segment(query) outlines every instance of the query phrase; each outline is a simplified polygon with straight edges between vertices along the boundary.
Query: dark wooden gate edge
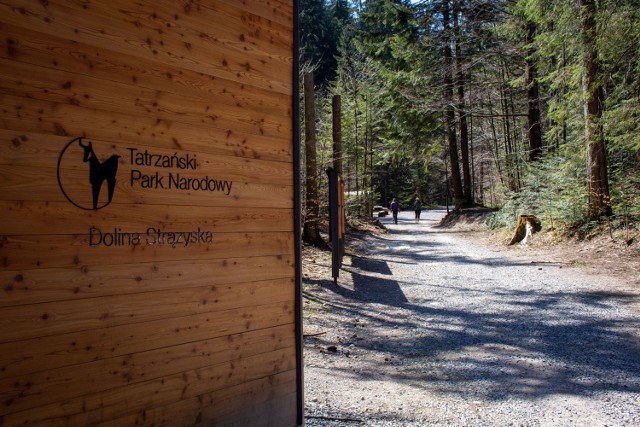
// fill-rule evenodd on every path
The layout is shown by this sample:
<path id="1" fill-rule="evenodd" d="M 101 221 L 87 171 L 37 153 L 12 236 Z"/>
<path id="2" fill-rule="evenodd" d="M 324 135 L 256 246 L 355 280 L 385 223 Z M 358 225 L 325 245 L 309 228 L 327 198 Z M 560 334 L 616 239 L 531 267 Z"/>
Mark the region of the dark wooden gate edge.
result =
<path id="1" fill-rule="evenodd" d="M 292 101 L 294 173 L 294 220 L 295 290 L 296 356 L 296 374 L 297 416 L 296 422 L 298 426 L 304 426 L 304 392 L 303 359 L 302 288 L 301 224 L 301 195 L 300 176 L 301 172 L 299 114 L 299 26 L 299 0 L 294 0 L 293 5 L 293 96 Z"/>

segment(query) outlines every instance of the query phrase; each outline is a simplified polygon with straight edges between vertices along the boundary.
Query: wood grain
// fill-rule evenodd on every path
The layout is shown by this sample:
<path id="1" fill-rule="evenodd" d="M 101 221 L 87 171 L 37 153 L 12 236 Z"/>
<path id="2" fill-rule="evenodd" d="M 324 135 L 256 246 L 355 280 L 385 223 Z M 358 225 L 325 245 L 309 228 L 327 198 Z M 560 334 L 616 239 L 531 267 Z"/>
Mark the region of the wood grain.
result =
<path id="1" fill-rule="evenodd" d="M 21 98 L 0 93 L 0 105 L 2 105 L 1 128 L 21 133 L 37 133 L 66 136 L 70 139 L 80 136 L 111 142 L 118 146 L 145 145 L 168 150 L 180 150 L 249 158 L 292 162 L 292 141 L 288 138 L 276 138 L 263 135 L 250 135 L 232 128 L 220 129 L 204 124 L 195 124 L 189 125 L 171 120 L 162 120 L 151 115 L 142 117 L 132 117 L 128 114 L 85 109 L 69 103 L 65 104 Z"/>
<path id="2" fill-rule="evenodd" d="M 286 336 L 292 337 L 292 325 L 273 328 L 274 333 L 267 330 L 262 330 L 233 336 L 235 347 L 225 344 L 227 338 L 215 339 L 157 350 L 96 361 L 84 365 L 80 373 L 76 367 L 60 368 L 32 374 L 24 379 L 13 378 L 0 381 L 0 398 L 5 404 L 0 407 L 0 415 L 96 393 L 110 394 L 114 388 L 121 388 L 154 379 L 181 375 L 190 370 L 199 374 L 203 384 L 195 385 L 193 381 L 187 382 L 182 380 L 181 392 L 185 387 L 196 388 L 215 387 L 215 383 L 222 383 L 228 386 L 235 385 L 233 375 L 236 369 L 227 361 L 249 358 L 257 354 L 264 357 L 266 363 L 250 367 L 264 375 L 289 369 L 276 367 L 285 354 L 290 354 L 294 342 Z M 269 367 L 269 355 L 275 355 L 275 359 Z M 56 393 L 47 393 L 51 388 L 56 389 Z M 219 370 L 222 364 L 226 371 Z"/>
<path id="3" fill-rule="evenodd" d="M 133 117 L 153 115 L 157 120 L 170 120 L 188 125 L 207 125 L 221 130 L 232 129 L 251 135 L 264 135 L 277 138 L 291 135 L 291 117 L 252 112 L 246 108 L 228 105 L 217 104 L 215 97 L 199 102 L 195 99 L 166 91 L 170 84 L 152 89 L 147 89 L 131 83 L 125 84 L 33 65 L 0 58 L 0 93 L 21 97 L 59 103 L 66 103 L 89 109 L 127 114 Z"/>
<path id="4" fill-rule="evenodd" d="M 271 255 L 285 255 L 293 253 L 293 234 L 270 232 L 248 233 L 218 233 L 213 236 L 213 242 L 209 244 L 172 245 L 165 240 L 164 244 L 148 244 L 144 241 L 148 238 L 143 233 L 140 245 L 113 245 L 99 244 L 100 237 L 92 237 L 96 246 L 91 247 L 92 236 L 98 236 L 97 232 L 90 233 L 89 229 L 84 235 L 47 235 L 3 236 L 0 245 L 0 271 L 11 271 L 72 266 L 118 265 L 128 263 L 133 259 L 141 263 L 169 261 L 204 262 L 230 257 L 247 257 Z M 152 234 L 150 238 L 157 242 L 157 234 Z M 103 230 L 103 238 L 107 230 Z"/>
<path id="5" fill-rule="evenodd" d="M 291 390 L 295 388 L 295 376 L 293 371 L 288 371 L 212 393 L 206 393 L 196 398 L 186 399 L 170 405 L 147 409 L 143 413 L 133 414 L 116 420 L 117 425 L 135 425 L 148 426 L 150 419 L 165 419 L 174 427 L 201 425 L 204 426 L 234 424 L 248 426 L 263 426 L 267 427 L 276 426 L 295 425 L 295 420 L 290 412 L 285 410 L 274 411 L 270 408 L 264 408 L 265 405 L 273 405 L 274 401 L 281 402 L 284 407 L 295 405 L 295 401 L 291 402 Z M 252 402 L 249 406 L 242 402 Z M 81 423 L 87 419 L 80 419 Z"/>
<path id="6" fill-rule="evenodd" d="M 0 209 L 3 213 L 0 223 L 0 235 L 23 235 L 52 233 L 52 224 L 55 224 L 55 234 L 85 234 L 94 225 L 106 230 L 112 230 L 117 227 L 123 228 L 122 218 L 126 218 L 126 227 L 137 230 L 145 230 L 152 224 L 164 229 L 185 230 L 195 229 L 199 226 L 215 233 L 276 231 L 293 232 L 293 224 L 290 217 L 291 210 L 274 208 L 238 209 L 202 206 L 197 209 L 186 209 L 182 206 L 133 204 L 129 205 L 118 205 L 116 209 L 103 209 L 95 211 L 87 211 L 79 214 L 78 209 L 67 202 L 56 202 L 0 201 Z"/>
<path id="7" fill-rule="evenodd" d="M 289 28 L 293 25 L 293 11 L 290 4 L 286 1 L 278 0 L 273 1 L 269 0 L 250 1 L 244 0 L 239 1 L 231 0 L 220 0 L 219 3 L 224 4 L 231 8 L 236 8 L 242 10 L 248 10 L 252 14 L 265 18 L 272 22 L 277 22 Z M 261 28 L 270 24 L 263 24 L 260 28 Z"/>
<path id="8" fill-rule="evenodd" d="M 293 305 L 289 295 L 284 301 L 261 305 L 262 301 L 254 300 L 256 305 L 252 306 L 155 320 L 146 322 L 113 326 L 105 328 L 54 335 L 9 342 L 0 344 L 0 379 L 4 379 L 25 376 L 37 372 L 69 366 L 75 366 L 94 361 L 214 338 L 231 336 L 236 334 L 290 324 L 292 316 Z"/>
<path id="9" fill-rule="evenodd" d="M 292 117 L 290 96 L 254 87 L 244 85 L 233 80 L 229 80 L 175 66 L 160 64 L 154 61 L 84 44 L 79 42 L 29 30 L 9 24 L 0 22 L 0 57 L 42 67 L 47 67 L 74 75 L 79 74 L 92 76 L 99 79 L 134 85 L 149 89 L 161 88 L 165 91 L 193 98 L 197 102 L 211 102 L 211 98 L 222 105 L 236 106 L 252 111 Z"/>
<path id="10" fill-rule="evenodd" d="M 107 297 L 37 304 L 3 308 L 0 320 L 0 337 L 3 342 L 7 342 L 82 331 L 89 331 L 108 327 L 182 316 L 204 313 L 282 301 L 287 298 L 292 299 L 291 279 L 276 279 L 274 280 L 218 286 L 210 286 L 122 295 L 115 295 Z M 253 298 L 258 298 L 257 304 Z"/>
<path id="11" fill-rule="evenodd" d="M 176 205 L 185 207 L 194 206 L 249 208 L 270 208 L 291 209 L 293 205 L 293 187 L 260 183 L 228 181 L 221 177 L 195 172 L 157 171 L 160 177 L 164 176 L 163 187 L 156 187 L 146 188 L 143 180 L 137 175 L 132 178 L 131 169 L 119 172 L 112 202 L 118 204 Z M 0 200 L 9 201 L 49 201 L 63 202 L 67 201 L 58 183 L 56 168 L 42 168 L 34 172 L 19 166 L 4 166 L 0 171 Z M 65 170 L 61 177 L 65 192 L 73 196 L 73 200 L 86 208 L 91 208 L 92 193 L 87 170 Z M 174 180 L 179 178 L 197 180 L 208 179 L 210 189 L 221 182 L 227 182 L 218 190 L 183 190 L 170 183 L 169 173 L 173 174 Z M 101 192 L 102 196 L 99 206 L 106 204 L 107 184 L 105 183 Z"/>
<path id="12" fill-rule="evenodd" d="M 180 169 L 159 167 L 155 164 L 160 157 L 176 155 L 182 157 L 190 156 L 196 160 L 196 169 L 189 171 L 193 174 L 214 176 L 227 180 L 256 183 L 265 183 L 290 186 L 293 180 L 293 170 L 289 163 L 229 156 L 215 155 L 200 151 L 170 150 L 135 144 L 119 144 L 94 138 L 84 138 L 83 144 L 90 142 L 101 161 L 112 155 L 119 155 L 119 179 L 129 179 L 132 168 L 146 173 L 152 173 L 156 171 L 180 173 Z M 65 158 L 60 167 L 64 170 L 78 170 L 88 175 L 89 164 L 82 162 L 83 150 L 77 142 L 67 146 L 74 138 L 0 130 L 0 165 L 19 166 L 25 168 L 55 168 L 61 155 Z M 146 153 L 147 157 L 154 156 L 155 161 L 149 162 L 149 166 L 140 164 Z"/>
<path id="13" fill-rule="evenodd" d="M 91 298 L 113 295 L 123 295 L 162 290 L 212 285 L 216 286 L 247 282 L 293 277 L 294 259 L 289 255 L 273 255 L 269 256 L 211 259 L 205 262 L 183 261 L 173 261 L 146 263 L 138 263 L 118 264 L 117 270 L 111 265 L 98 265 L 90 266 L 82 263 L 74 268 L 49 268 L 0 272 L 0 307 L 15 306 L 40 303 Z"/>
<path id="14" fill-rule="evenodd" d="M 123 10 L 127 14 L 134 14 L 142 10 L 133 10 L 130 2 L 114 1 L 113 4 L 120 6 L 117 17 L 111 14 L 105 16 L 88 4 L 76 5 L 70 3 L 59 4 L 49 0 L 46 5 L 26 0 L 12 0 L 12 6 L 0 3 L 0 21 L 7 23 L 19 22 L 21 27 L 35 31 L 54 34 L 61 37 L 135 56 L 216 76 L 284 94 L 291 95 L 292 89 L 288 78 L 283 82 L 282 75 L 291 76 L 293 60 L 290 55 L 278 61 L 255 53 L 256 61 L 248 62 L 246 53 L 239 50 L 232 50 L 222 43 L 216 42 L 216 36 L 192 37 L 167 28 L 167 22 L 158 22 L 150 27 L 143 26 L 140 18 L 123 18 Z M 178 21 L 183 12 L 175 8 L 175 14 L 165 19 L 173 22 Z M 211 25 L 205 21 L 201 21 L 200 32 L 206 34 Z M 115 12 L 119 8 L 113 7 L 109 9 Z M 274 63 L 274 67 L 269 67 L 269 63 Z"/>
<path id="15" fill-rule="evenodd" d="M 0 0 L 0 339 L 0 425 L 172 425 L 296 425 L 299 379 L 296 341 L 296 263 L 294 143 L 294 52 L 293 3 L 283 0 L 199 0 L 136 2 L 125 0 Z M 103 182 L 96 207 L 92 198 L 92 184 L 112 176 L 113 198 Z M 92 143 L 94 164 L 83 161 L 85 151 L 77 142 Z M 110 171 L 100 172 L 100 164 L 115 155 Z M 166 163 L 151 163 L 146 156 L 169 159 Z"/>
<path id="16" fill-rule="evenodd" d="M 281 376 L 290 377 L 293 367 L 290 362 L 294 356 L 294 349 L 282 349 L 274 352 L 243 358 L 235 362 L 229 362 L 211 367 L 187 371 L 177 375 L 172 375 L 126 386 L 111 390 L 108 394 L 101 393 L 91 394 L 5 415 L 4 420 L 6 425 L 65 425 L 67 420 L 78 421 L 77 425 L 94 425 L 105 420 L 110 420 L 132 414 L 138 414 L 149 425 L 154 419 L 145 416 L 147 408 L 153 409 L 191 399 L 198 399 L 201 408 L 207 407 L 208 401 L 198 398 L 207 394 L 216 394 L 226 390 L 234 391 L 233 386 L 261 379 L 268 379 L 270 385 L 278 382 Z M 249 405 L 241 393 L 233 401 Z M 281 409 L 291 413 L 291 407 Z M 294 387 L 291 382 L 282 383 Z"/>

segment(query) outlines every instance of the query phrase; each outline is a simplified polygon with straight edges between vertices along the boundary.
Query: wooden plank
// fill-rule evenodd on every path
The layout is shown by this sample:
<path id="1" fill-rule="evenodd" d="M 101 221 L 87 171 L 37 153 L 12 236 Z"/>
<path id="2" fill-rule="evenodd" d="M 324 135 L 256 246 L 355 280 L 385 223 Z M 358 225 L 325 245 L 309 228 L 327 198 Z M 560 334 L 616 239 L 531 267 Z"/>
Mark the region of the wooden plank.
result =
<path id="1" fill-rule="evenodd" d="M 190 370 L 206 370 L 213 373 L 217 366 L 232 362 L 259 354 L 266 356 L 273 353 L 289 352 L 294 346 L 293 325 L 285 325 L 269 329 L 254 331 L 192 343 L 111 358 L 84 364 L 81 370 L 76 366 L 71 366 L 34 373 L 22 378 L 0 379 L 0 400 L 5 404 L 0 406 L 0 415 L 96 393 L 106 393 L 111 389 L 127 386 L 153 379 L 174 375 L 178 375 Z M 214 373 L 220 378 L 233 374 L 234 369 L 231 365 L 230 370 Z M 263 375 L 275 373 L 279 371 L 263 371 Z M 232 340 L 234 345 L 228 345 L 228 340 Z M 215 377 L 209 379 L 214 384 Z"/>
<path id="2" fill-rule="evenodd" d="M 134 117 L 141 116 L 151 116 L 158 120 L 170 120 L 188 125 L 203 124 L 223 130 L 231 129 L 248 134 L 269 136 L 278 138 L 292 136 L 292 121 L 290 117 L 261 113 L 255 113 L 245 108 L 227 105 L 220 105 L 214 97 L 206 101 L 199 102 L 195 99 L 166 91 L 170 83 L 154 90 L 143 88 L 135 84 L 124 84 L 82 75 L 59 71 L 6 59 L 0 58 L 0 93 L 32 99 L 61 103 L 68 103 L 83 108 L 128 114 Z"/>
<path id="3" fill-rule="evenodd" d="M 262 135 L 249 135 L 230 128 L 223 130 L 207 125 L 188 125 L 170 120 L 158 120 L 152 117 L 135 117 L 125 114 L 87 109 L 70 104 L 54 103 L 0 94 L 0 104 L 2 108 L 0 119 L 0 128 L 21 133 L 30 133 L 68 136 L 69 140 L 81 136 L 113 143 L 117 146 L 153 146 L 159 149 L 174 150 L 288 162 L 292 161 L 292 138 L 275 138 Z"/>
<path id="4" fill-rule="evenodd" d="M 294 389 L 290 389 L 289 393 L 276 396 L 264 402 L 259 402 L 255 405 L 251 405 L 250 409 L 243 411 L 239 408 L 232 412 L 225 411 L 221 413 L 214 411 L 205 411 L 210 415 L 206 419 L 203 415 L 203 419 L 193 427 L 205 427 L 212 424 L 209 421 L 214 420 L 213 425 L 220 426 L 245 426 L 260 427 L 283 426 L 297 426 L 297 396 Z"/>
<path id="5" fill-rule="evenodd" d="M 128 416 L 98 424 L 98 426 L 118 425 L 139 426 L 151 426 L 154 420 L 164 420 L 173 427 L 185 427 L 197 425 L 212 426 L 238 425 L 243 426 L 294 426 L 296 422 L 289 419 L 273 419 L 288 413 L 295 412 L 295 402 L 292 407 L 290 397 L 296 386 L 295 371 L 288 371 L 210 393 L 206 393 L 195 398 L 185 399 L 172 404 L 151 408 L 147 408 L 141 413 L 134 413 Z M 283 407 L 289 409 L 270 413 L 263 410 L 265 405 L 270 405 L 276 400 L 282 403 Z M 82 425 L 87 422 L 86 418 L 80 417 L 72 417 L 69 421 Z M 251 405 L 246 404 L 251 401 Z"/>
<path id="6" fill-rule="evenodd" d="M 73 268 L 55 268 L 0 272 L 0 307 L 15 306 L 48 302 L 85 299 L 113 295 L 124 295 L 163 290 L 212 285 L 219 286 L 238 283 L 293 277 L 293 255 L 273 255 L 266 256 L 215 259 L 204 262 L 184 261 L 175 261 L 151 263 L 119 264 L 116 270 L 113 265 L 77 266 Z"/>
<path id="7" fill-rule="evenodd" d="M 294 211 L 294 109 L 293 4 L 286 0 L 245 0 L 131 2 L 126 0 L 0 0 L 0 210 L 3 214 L 0 239 L 0 425 L 117 425 L 122 424 L 163 425 L 287 425 L 295 423 L 298 385 L 295 306 Z M 68 142 L 79 137 L 93 141 L 99 161 L 119 155 L 114 198 L 104 209 L 93 210 L 88 165 L 81 162 L 82 149 L 66 151 Z M 144 149 L 160 156 L 197 156 L 197 166 L 154 165 L 130 160 Z M 195 188 L 205 177 L 207 185 L 215 180 L 216 189 Z M 100 205 L 107 203 L 106 188 L 102 188 Z"/>
<path id="8" fill-rule="evenodd" d="M 250 63 L 241 52 L 230 51 L 222 44 L 214 42 L 204 45 L 200 42 L 202 38 L 177 39 L 165 26 L 158 24 L 153 30 L 138 29 L 139 23 L 138 19 L 116 19 L 102 16 L 98 13 L 93 13 L 90 7 L 77 9 L 50 1 L 45 6 L 26 0 L 12 0 L 11 5 L 0 3 L 0 21 L 7 23 L 18 23 L 21 27 L 54 35 L 87 44 L 175 66 L 181 66 L 196 72 L 200 72 L 289 95 L 292 95 L 291 78 L 293 60 L 290 56 L 287 64 L 263 57 Z M 127 2 L 127 8 L 134 4 Z M 274 64 L 271 68 L 267 64 Z"/>
<path id="9" fill-rule="evenodd" d="M 288 295 L 284 302 L 276 302 L 266 305 L 261 305 L 262 301 L 245 299 L 245 303 L 256 304 L 252 306 L 180 317 L 165 318 L 141 323 L 120 325 L 106 328 L 48 336 L 0 344 L 0 379 L 19 377 L 42 371 L 83 364 L 88 362 L 209 339 L 290 324 L 294 323 L 293 303 Z"/>
<path id="10" fill-rule="evenodd" d="M 180 243 L 172 244 L 167 235 L 159 235 L 155 232 L 147 236 L 144 230 L 140 230 L 141 238 L 140 244 L 135 245 L 133 240 L 128 240 L 125 234 L 102 230 L 102 237 L 94 230 L 87 230 L 86 234 L 78 235 L 45 235 L 3 236 L 0 247 L 0 271 L 16 271 L 32 269 L 77 266 L 118 265 L 135 261 L 141 263 L 171 261 L 197 262 L 202 261 L 210 262 L 216 259 L 276 255 L 289 255 L 293 253 L 293 234 L 280 232 L 232 233 L 215 233 L 212 244 L 200 243 L 191 243 L 186 247 L 182 239 Z M 112 246 L 106 246 L 113 241 Z"/>
<path id="11" fill-rule="evenodd" d="M 113 81 L 124 84 L 132 83 L 137 86 L 152 89 L 162 87 L 166 91 L 183 95 L 197 100 L 210 102 L 213 97 L 222 105 L 232 105 L 253 111 L 291 117 L 291 96 L 243 85 L 237 82 L 157 62 L 131 56 L 57 37 L 52 34 L 43 34 L 0 22 L 0 57 L 59 70 L 66 73 L 91 75 L 98 79 Z"/>
<path id="12" fill-rule="evenodd" d="M 0 319 L 0 343 L 84 331 L 89 331 L 108 327 L 146 322 L 161 319 L 227 310 L 255 305 L 257 299 L 260 305 L 283 301 L 289 298 L 293 300 L 293 278 L 283 278 L 265 281 L 169 290 L 68 301 L 61 301 L 12 307 L 4 307 Z"/>
<path id="13" fill-rule="evenodd" d="M 240 232 L 293 231 L 293 223 L 290 209 L 259 208 L 251 209 L 234 209 L 219 207 L 198 207 L 198 209 L 186 209 L 182 206 L 142 205 L 118 205 L 116 209 L 105 209 L 83 212 L 80 216 L 78 209 L 67 202 L 44 202 L 0 201 L 0 209 L 3 219 L 0 223 L 0 235 L 22 235 L 51 233 L 51 224 L 55 224 L 55 234 L 80 234 L 87 233 L 91 226 L 99 226 L 107 231 L 118 227 L 122 228 L 123 218 L 126 218 L 127 227 L 138 230 L 145 230 L 152 224 L 157 224 L 164 228 L 183 230 L 193 230 L 199 226 L 217 233 Z"/>
<path id="14" fill-rule="evenodd" d="M 295 371 L 287 371 L 252 380 L 245 383 L 219 389 L 196 396 L 170 402 L 165 405 L 143 408 L 110 408 L 108 414 L 118 413 L 119 418 L 108 418 L 100 415 L 93 411 L 88 414 L 72 412 L 71 408 L 78 406 L 77 400 L 82 404 L 82 399 L 64 402 L 64 407 L 68 413 L 52 419 L 41 419 L 42 413 L 29 410 L 6 416 L 4 420 L 9 420 L 9 425 L 27 424 L 31 426 L 87 425 L 96 427 L 117 425 L 128 426 L 132 425 L 149 426 L 161 424 L 173 427 L 188 426 L 194 425 L 200 411 L 213 412 L 217 413 L 221 416 L 235 412 L 242 414 L 242 407 L 246 412 L 252 405 L 245 402 L 257 403 L 286 394 L 288 390 L 295 389 Z M 62 413 L 57 404 L 51 404 L 51 410 Z M 274 426 L 287 425 L 289 424 L 270 424 Z M 209 422 L 209 426 L 218 424 Z M 252 424 L 235 424 L 239 425 L 254 425 Z M 199 419 L 204 419 L 204 414 Z"/>
<path id="15" fill-rule="evenodd" d="M 185 206 L 185 200 L 189 200 L 189 206 L 198 206 L 248 208 L 272 208 L 293 209 L 293 187 L 278 185 L 228 181 L 221 177 L 198 173 L 169 171 L 158 175 L 158 178 L 149 178 L 155 174 L 145 176 L 131 173 L 129 178 L 124 170 L 124 179 L 117 179 L 113 199 L 113 205 L 137 203 L 152 205 L 172 205 Z M 0 200 L 9 201 L 46 201 L 63 202 L 68 201 L 60 189 L 55 168 L 42 168 L 34 172 L 22 167 L 6 166 L 0 170 Z M 65 171 L 61 178 L 65 192 L 73 197 L 74 202 L 87 209 L 91 208 L 92 193 L 87 171 Z M 99 206 L 107 203 L 107 186 L 105 182 Z M 183 186 L 186 180 L 196 180 L 191 189 L 175 188 Z"/>
<path id="16" fill-rule="evenodd" d="M 99 22 L 106 17 L 113 20 L 134 24 L 139 33 L 144 31 L 158 35 L 172 35 L 179 40 L 194 40 L 211 50 L 223 53 L 234 53 L 265 60 L 274 57 L 286 63 L 290 62 L 292 50 L 292 21 L 285 25 L 269 20 L 252 13 L 252 7 L 246 5 L 241 9 L 226 6 L 218 2 L 192 2 L 182 5 L 170 0 L 157 0 L 151 3 L 132 4 L 124 0 L 114 0 L 115 8 L 111 3 L 93 2 L 87 7 L 87 0 L 62 1 L 58 0 L 53 2 L 76 10 L 81 13 L 88 13 L 99 15 L 94 21 Z"/>
<path id="17" fill-rule="evenodd" d="M 294 368 L 295 352 L 294 347 L 243 358 L 209 367 L 186 371 L 182 373 L 131 384 L 101 393 L 90 394 L 23 411 L 11 413 L 3 416 L 5 425 L 58 425 L 66 419 L 78 414 L 79 425 L 92 425 L 105 420 L 111 420 L 133 413 L 139 413 L 144 417 L 144 408 L 154 408 L 209 393 L 215 393 L 243 383 L 258 379 L 273 377 L 274 374 L 292 372 Z M 121 402 L 128 402 L 124 406 Z"/>
<path id="18" fill-rule="evenodd" d="M 188 155 L 195 160 L 196 171 L 204 175 L 214 175 L 228 180 L 257 183 L 268 183 L 278 185 L 292 185 L 294 179 L 292 164 L 267 160 L 251 159 L 229 156 L 215 155 L 204 152 L 187 151 L 174 149 L 170 150 L 135 144 L 123 145 L 97 139 L 85 139 L 83 143 L 91 142 L 97 155 L 102 162 L 110 155 L 119 155 L 119 177 L 130 178 L 132 168 L 147 173 L 158 171 L 181 172 L 177 167 L 170 168 L 156 167 L 155 163 L 162 164 L 159 160 L 165 156 L 170 158 L 175 155 L 184 158 Z M 65 160 L 59 166 L 64 170 L 73 169 L 88 173 L 89 164 L 82 162 L 83 150 L 78 143 L 68 144 L 73 138 L 42 134 L 26 133 L 0 129 L 0 165 L 19 166 L 32 169 L 49 168 L 56 167 L 63 149 Z"/>
<path id="19" fill-rule="evenodd" d="M 132 34 L 149 35 L 146 41 L 153 45 L 156 40 L 158 45 L 185 54 L 185 58 L 193 59 L 207 56 L 197 50 L 198 46 L 215 59 L 226 57 L 227 61 L 236 59 L 242 67 L 235 68 L 228 63 L 224 66 L 233 71 L 245 69 L 266 76 L 281 78 L 279 66 L 287 66 L 292 64 L 292 25 L 286 26 L 260 19 L 251 27 L 252 21 L 239 15 L 237 9 L 223 8 L 213 2 L 195 2 L 190 5 L 183 6 L 170 0 L 160 0 L 147 4 L 133 4 L 124 0 L 117 0 L 113 2 L 116 6 L 102 2 L 93 2 L 89 4 L 83 0 L 49 0 L 47 12 L 51 11 L 51 4 L 59 6 L 69 13 L 74 13 L 92 20 L 98 26 L 110 27 L 116 24 L 117 28 Z M 254 59 L 257 63 L 250 68 L 244 67 L 248 58 Z"/>
<path id="20" fill-rule="evenodd" d="M 249 11 L 251 14 L 266 18 L 270 21 L 277 22 L 287 27 L 292 28 L 293 26 L 293 6 L 291 2 L 274 0 L 260 0 L 256 1 L 238 0 L 220 0 L 216 3 L 224 4 L 231 8 L 236 8 Z"/>

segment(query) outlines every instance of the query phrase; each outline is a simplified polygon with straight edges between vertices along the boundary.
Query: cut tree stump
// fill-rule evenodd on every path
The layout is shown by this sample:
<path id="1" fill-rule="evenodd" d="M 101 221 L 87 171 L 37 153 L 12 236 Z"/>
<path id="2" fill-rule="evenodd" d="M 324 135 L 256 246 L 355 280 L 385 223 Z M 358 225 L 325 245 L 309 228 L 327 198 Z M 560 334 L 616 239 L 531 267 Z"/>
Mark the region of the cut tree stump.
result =
<path id="1" fill-rule="evenodd" d="M 522 242 L 526 245 L 528 238 L 532 236 L 532 234 L 541 230 L 541 222 L 533 215 L 520 215 L 512 238 L 509 244 L 510 246 L 518 242 Z"/>

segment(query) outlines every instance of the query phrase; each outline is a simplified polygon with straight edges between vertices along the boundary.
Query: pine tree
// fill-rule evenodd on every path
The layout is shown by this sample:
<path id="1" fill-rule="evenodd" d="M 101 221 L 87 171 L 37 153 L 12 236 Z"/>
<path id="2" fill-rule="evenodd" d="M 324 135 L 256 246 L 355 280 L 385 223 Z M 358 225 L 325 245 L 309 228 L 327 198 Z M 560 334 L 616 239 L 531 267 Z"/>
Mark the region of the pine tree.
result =
<path id="1" fill-rule="evenodd" d="M 585 109 L 585 133 L 587 145 L 587 159 L 589 167 L 589 218 L 598 219 L 602 216 L 611 216 L 612 212 L 609 191 L 604 129 L 603 121 L 604 91 L 600 65 L 598 57 L 597 38 L 597 6 L 594 0 L 580 0 L 581 12 L 581 22 L 583 66 L 583 86 Z"/>

